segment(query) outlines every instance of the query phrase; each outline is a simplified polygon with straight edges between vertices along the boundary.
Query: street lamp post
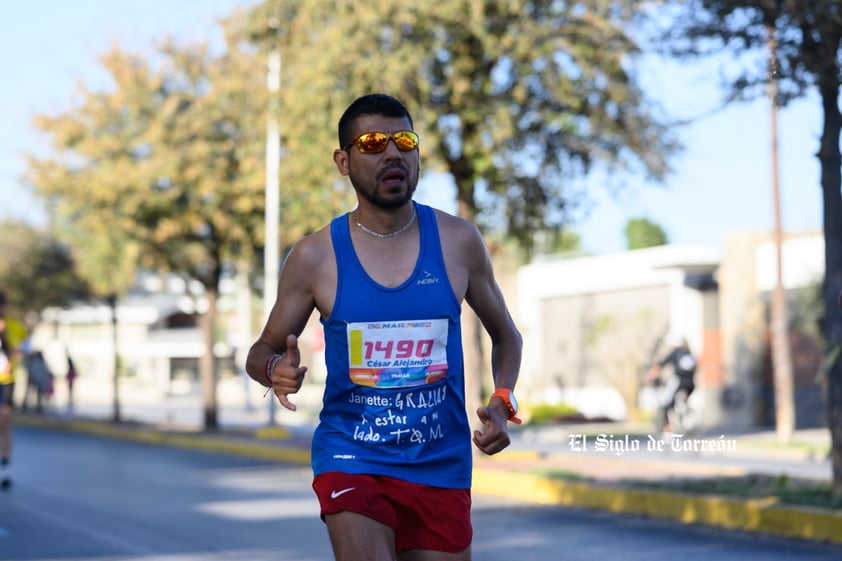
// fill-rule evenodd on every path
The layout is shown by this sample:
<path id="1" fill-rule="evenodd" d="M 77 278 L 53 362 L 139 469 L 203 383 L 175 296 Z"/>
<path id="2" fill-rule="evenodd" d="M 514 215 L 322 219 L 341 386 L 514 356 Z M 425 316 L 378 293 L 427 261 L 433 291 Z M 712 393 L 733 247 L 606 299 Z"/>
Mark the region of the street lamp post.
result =
<path id="1" fill-rule="evenodd" d="M 267 123 L 266 156 L 265 165 L 265 241 L 264 258 L 264 289 L 263 293 L 264 315 L 268 318 L 276 295 L 279 271 L 280 253 L 279 227 L 280 223 L 280 183 L 279 179 L 280 161 L 280 137 L 277 113 L 277 94 L 280 88 L 281 55 L 277 48 L 270 52 L 268 63 L 267 87 L 270 93 L 270 99 Z M 269 425 L 275 425 L 275 399 L 273 395 L 269 402 Z"/>

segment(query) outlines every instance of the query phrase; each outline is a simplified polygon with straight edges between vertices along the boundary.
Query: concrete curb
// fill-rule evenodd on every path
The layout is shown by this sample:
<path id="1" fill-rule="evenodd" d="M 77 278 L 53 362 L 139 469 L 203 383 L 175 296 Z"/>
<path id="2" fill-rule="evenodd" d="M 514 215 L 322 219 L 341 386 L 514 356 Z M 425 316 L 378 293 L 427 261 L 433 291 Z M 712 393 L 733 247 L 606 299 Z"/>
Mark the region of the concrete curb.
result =
<path id="1" fill-rule="evenodd" d="M 775 498 L 743 500 L 721 496 L 699 495 L 658 490 L 647 490 L 556 479 L 510 470 L 475 467 L 473 474 L 473 493 L 512 498 L 537 504 L 571 506 L 668 519 L 687 524 L 698 524 L 743 531 L 756 532 L 814 541 L 842 544 L 842 511 L 779 504 Z M 157 430 L 150 428 L 114 425 L 108 422 L 88 420 L 70 420 L 17 414 L 15 424 L 26 427 L 69 431 L 136 442 L 239 455 L 273 461 L 309 465 L 310 450 L 292 445 L 285 447 L 250 441 L 257 434 L 238 440 L 236 435 L 219 435 Z M 271 435 L 278 440 L 288 440 L 289 433 L 275 432 Z"/>
<path id="2" fill-rule="evenodd" d="M 842 512 L 824 509 L 778 504 L 774 498 L 747 500 L 734 499 L 722 496 L 704 496 L 656 490 L 631 489 L 620 486 L 602 486 L 589 483 L 564 481 L 523 473 L 475 469 L 473 479 L 475 492 L 525 500 L 540 504 L 581 507 L 669 519 L 688 524 L 699 524 L 735 530 L 766 533 L 793 538 L 842 544 Z"/>
<path id="3" fill-rule="evenodd" d="M 28 416 L 22 417 L 15 416 L 14 424 L 27 427 L 75 432 L 148 444 L 162 445 L 187 449 L 231 454 L 267 460 L 307 465 L 310 461 L 310 450 L 301 448 L 272 446 L 244 439 L 240 441 L 235 436 L 195 434 L 188 432 L 172 432 L 140 427 L 120 426 L 107 422 L 83 420 L 65 420 Z"/>

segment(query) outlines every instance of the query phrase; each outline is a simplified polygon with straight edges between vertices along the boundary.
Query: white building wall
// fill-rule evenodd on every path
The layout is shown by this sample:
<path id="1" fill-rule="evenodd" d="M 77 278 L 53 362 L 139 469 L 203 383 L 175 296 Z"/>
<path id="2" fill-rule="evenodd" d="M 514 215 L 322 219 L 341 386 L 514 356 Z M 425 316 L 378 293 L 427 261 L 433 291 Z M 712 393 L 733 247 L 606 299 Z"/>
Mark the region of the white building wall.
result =
<path id="1" fill-rule="evenodd" d="M 790 289 L 802 288 L 820 282 L 824 276 L 824 255 L 825 247 L 823 235 L 818 234 L 804 237 L 792 237 L 784 239 L 781 248 L 781 259 L 783 264 L 782 275 L 783 288 Z M 775 245 L 771 240 L 758 245 L 755 256 L 755 283 L 759 291 L 770 291 L 774 289 L 777 279 L 777 254 Z"/>
<path id="2" fill-rule="evenodd" d="M 539 387 L 537 382 L 545 378 L 542 374 L 548 365 L 543 364 L 545 354 L 540 346 L 546 338 L 544 333 L 543 308 L 548 299 L 569 296 L 659 286 L 669 286 L 670 329 L 685 335 L 692 346 L 697 349 L 701 347 L 703 336 L 703 297 L 698 291 L 684 285 L 686 270 L 713 270 L 721 258 L 718 248 L 711 246 L 661 246 L 611 255 L 538 262 L 522 267 L 518 272 L 516 320 L 524 339 L 524 347 L 518 392 L 533 400 L 552 392 L 551 388 Z M 565 388 L 563 400 L 596 417 L 601 412 L 610 417 L 626 414 L 616 391 L 606 387 Z"/>

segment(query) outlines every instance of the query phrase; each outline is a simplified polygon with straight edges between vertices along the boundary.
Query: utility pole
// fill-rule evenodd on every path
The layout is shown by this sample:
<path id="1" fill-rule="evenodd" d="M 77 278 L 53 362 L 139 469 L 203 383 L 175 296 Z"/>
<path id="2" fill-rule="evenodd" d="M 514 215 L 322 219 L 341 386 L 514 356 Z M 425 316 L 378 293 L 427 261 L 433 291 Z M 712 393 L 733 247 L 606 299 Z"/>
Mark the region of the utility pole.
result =
<path id="1" fill-rule="evenodd" d="M 278 92 L 280 88 L 281 56 L 276 46 L 269 54 L 268 65 L 267 85 L 270 95 L 270 100 L 268 109 L 265 172 L 265 239 L 264 262 L 264 289 L 263 293 L 264 315 L 268 318 L 276 296 L 279 272 L 280 252 L 279 227 L 280 223 L 280 183 L 279 179 L 280 163 L 280 137 L 277 112 L 278 106 Z M 275 425 L 276 396 L 272 395 L 269 404 L 269 425 Z"/>
<path id="2" fill-rule="evenodd" d="M 795 427 L 795 414 L 792 364 L 789 337 L 789 324 L 786 294 L 783 282 L 783 271 L 782 248 L 783 242 L 779 177 L 778 146 L 778 126 L 777 121 L 778 105 L 777 68 L 775 29 L 772 25 L 768 27 L 769 67 L 769 94 L 771 109 L 771 146 L 772 180 L 774 207 L 774 241 L 776 253 L 776 280 L 771 301 L 771 325 L 776 431 L 779 442 L 787 444 L 791 441 Z"/>
<path id="3" fill-rule="evenodd" d="M 111 293 L 106 299 L 110 309 L 111 315 L 112 344 L 113 346 L 113 376 L 112 380 L 113 392 L 113 412 L 112 419 L 114 423 L 121 423 L 120 392 L 119 385 L 120 363 L 118 341 L 118 327 L 117 308 L 118 298 L 116 293 Z"/>

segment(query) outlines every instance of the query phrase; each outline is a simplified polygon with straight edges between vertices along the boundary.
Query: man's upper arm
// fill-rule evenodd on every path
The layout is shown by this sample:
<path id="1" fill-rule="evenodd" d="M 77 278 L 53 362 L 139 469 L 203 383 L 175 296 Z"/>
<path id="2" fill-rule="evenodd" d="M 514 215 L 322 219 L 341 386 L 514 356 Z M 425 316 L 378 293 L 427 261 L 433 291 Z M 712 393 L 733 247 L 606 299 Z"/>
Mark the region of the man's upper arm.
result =
<path id="1" fill-rule="evenodd" d="M 471 228 L 473 232 L 467 237 L 463 257 L 468 268 L 468 286 L 466 296 L 466 300 L 482 322 L 489 334 L 493 339 L 506 332 L 516 331 L 513 321 L 509 313 L 504 297 L 496 280 L 490 256 L 484 241 L 478 230 Z"/>
<path id="2" fill-rule="evenodd" d="M 280 273 L 276 300 L 259 340 L 278 350 L 283 349 L 286 344 L 286 337 L 290 334 L 300 335 L 307 323 L 315 307 L 314 290 L 314 281 L 316 277 L 317 264 L 311 262 L 316 256 L 316 250 L 310 238 L 305 238 L 293 247 L 284 262 Z"/>

